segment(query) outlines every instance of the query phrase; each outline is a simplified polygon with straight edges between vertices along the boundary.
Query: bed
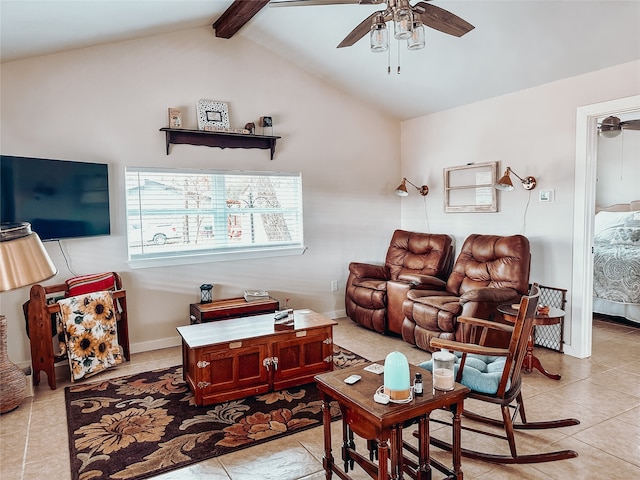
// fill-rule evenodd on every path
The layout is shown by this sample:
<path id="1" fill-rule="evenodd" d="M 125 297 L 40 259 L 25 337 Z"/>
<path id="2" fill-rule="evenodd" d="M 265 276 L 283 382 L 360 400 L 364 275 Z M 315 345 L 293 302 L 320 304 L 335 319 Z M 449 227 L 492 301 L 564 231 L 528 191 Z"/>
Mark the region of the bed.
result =
<path id="1" fill-rule="evenodd" d="M 622 317 L 630 321 L 640 324 L 640 199 L 626 204 L 618 204 L 608 207 L 596 208 L 594 235 L 594 286 L 593 313 Z"/>

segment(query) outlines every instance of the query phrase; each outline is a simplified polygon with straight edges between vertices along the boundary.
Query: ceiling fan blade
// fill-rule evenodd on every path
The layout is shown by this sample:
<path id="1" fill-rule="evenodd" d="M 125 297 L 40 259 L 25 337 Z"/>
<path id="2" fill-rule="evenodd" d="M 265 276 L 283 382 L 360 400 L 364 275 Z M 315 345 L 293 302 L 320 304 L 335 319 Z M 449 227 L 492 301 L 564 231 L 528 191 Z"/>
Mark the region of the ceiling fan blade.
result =
<path id="1" fill-rule="evenodd" d="M 371 5 L 384 3 L 384 0 L 272 0 L 269 4 L 270 7 L 278 7 L 301 6 L 325 5 L 346 4 L 360 4 Z"/>
<path id="2" fill-rule="evenodd" d="M 623 129 L 636 130 L 640 130 L 640 119 L 633 119 L 635 120 L 630 120 L 621 122 L 621 126 Z"/>
<path id="3" fill-rule="evenodd" d="M 373 22 L 373 18 L 380 14 L 382 12 L 375 12 L 366 18 L 347 35 L 340 43 L 337 48 L 347 47 L 353 45 L 370 31 Z"/>
<path id="4" fill-rule="evenodd" d="M 458 37 L 462 36 L 475 28 L 474 26 L 457 16 L 439 7 L 427 3 L 423 1 L 416 4 L 413 8 L 419 7 L 425 10 L 420 13 L 420 18 L 423 24 L 427 26 L 448 34 Z"/>
<path id="5" fill-rule="evenodd" d="M 236 33 L 260 10 L 269 3 L 269 0 L 235 0 L 219 18 L 214 22 L 212 26 L 215 31 L 215 37 L 230 39 Z"/>

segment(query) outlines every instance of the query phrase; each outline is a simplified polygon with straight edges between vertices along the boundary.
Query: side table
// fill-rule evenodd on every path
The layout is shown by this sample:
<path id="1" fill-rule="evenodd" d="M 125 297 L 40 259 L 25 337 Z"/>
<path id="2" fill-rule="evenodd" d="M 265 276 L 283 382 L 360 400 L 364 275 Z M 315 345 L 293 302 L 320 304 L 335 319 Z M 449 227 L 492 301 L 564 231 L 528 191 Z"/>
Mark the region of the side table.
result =
<path id="1" fill-rule="evenodd" d="M 383 376 L 363 370 L 368 364 L 326 373 L 315 376 L 316 383 L 323 396 L 323 407 L 324 447 L 323 466 L 328 480 L 335 473 L 343 480 L 351 479 L 347 472 L 356 463 L 373 478 L 383 480 L 404 478 L 404 473 L 417 480 L 432 479 L 431 466 L 445 474 L 447 479 L 462 480 L 461 459 L 461 418 L 464 398 L 471 391 L 466 387 L 456 383 L 454 390 L 447 392 L 434 392 L 428 387 L 421 396 L 416 396 L 408 403 L 377 404 L 372 397 L 383 382 Z M 453 413 L 452 469 L 430 458 L 429 451 L 430 438 L 429 429 L 429 412 L 448 406 Z M 344 472 L 335 463 L 332 453 L 330 403 L 333 399 L 338 402 L 342 415 L 343 437 L 342 454 Z M 373 455 L 366 456 L 356 451 L 353 433 L 367 440 L 368 446 L 377 446 L 377 465 L 373 460 Z M 403 441 L 402 428 L 418 423 L 418 448 Z M 423 373 L 425 385 L 431 385 L 431 372 L 410 364 L 411 379 L 418 372 Z M 344 379 L 353 374 L 361 375 L 361 380 L 352 385 L 344 384 Z M 405 450 L 417 457 L 417 461 L 404 455 Z"/>
<path id="2" fill-rule="evenodd" d="M 561 375 L 549 373 L 542 365 L 539 359 L 533 353 L 534 343 L 533 334 L 528 338 L 527 350 L 523 365 L 525 371 L 530 372 L 536 369 L 549 378 L 560 381 Z M 565 315 L 565 311 L 555 307 L 549 307 L 549 312 L 545 314 L 536 313 L 534 320 L 534 326 L 543 326 L 554 325 L 560 323 Z M 498 311 L 503 314 L 504 319 L 509 322 L 514 323 L 517 316 L 518 311 L 510 305 L 502 305 L 498 307 Z"/>

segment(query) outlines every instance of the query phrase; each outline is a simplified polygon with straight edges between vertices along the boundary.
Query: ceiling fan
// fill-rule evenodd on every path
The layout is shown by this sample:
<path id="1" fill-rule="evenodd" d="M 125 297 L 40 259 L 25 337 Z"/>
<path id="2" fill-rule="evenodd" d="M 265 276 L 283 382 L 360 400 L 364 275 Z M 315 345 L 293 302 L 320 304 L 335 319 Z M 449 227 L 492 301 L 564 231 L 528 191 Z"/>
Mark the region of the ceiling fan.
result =
<path id="1" fill-rule="evenodd" d="M 235 0 L 232 4 L 213 25 L 217 37 L 230 38 L 238 31 L 260 10 L 267 4 L 274 7 L 325 5 L 342 4 L 381 5 L 386 3 L 386 10 L 374 12 L 366 18 L 347 35 L 338 46 L 339 48 L 351 46 L 371 31 L 372 27 L 395 19 L 400 13 L 405 20 L 418 21 L 424 25 L 450 35 L 460 37 L 472 30 L 474 26 L 457 16 L 439 7 L 426 3 L 431 0 L 420 1 L 414 5 L 409 4 L 409 0 L 273 0 Z M 412 25 L 408 25 L 407 30 L 411 31 Z"/>
<path id="2" fill-rule="evenodd" d="M 640 119 L 636 119 L 625 121 L 621 121 L 620 118 L 613 116 L 609 116 L 603 119 L 598 128 L 600 135 L 607 138 L 612 138 L 620 135 L 623 129 L 636 130 L 640 130 Z"/>
<path id="3" fill-rule="evenodd" d="M 457 16 L 439 7 L 430 4 L 425 1 L 421 1 L 412 6 L 408 0 L 272 0 L 269 5 L 274 7 L 281 6 L 321 5 L 342 4 L 378 5 L 386 4 L 386 10 L 374 12 L 366 18 L 347 35 L 337 47 L 339 48 L 351 46 L 367 34 L 374 27 L 393 20 L 397 22 L 399 17 L 410 23 L 405 27 L 409 33 L 412 27 L 411 22 L 417 22 L 452 36 L 460 37 L 472 30 L 474 26 Z M 398 23 L 396 23 L 396 38 L 403 38 L 398 36 Z"/>

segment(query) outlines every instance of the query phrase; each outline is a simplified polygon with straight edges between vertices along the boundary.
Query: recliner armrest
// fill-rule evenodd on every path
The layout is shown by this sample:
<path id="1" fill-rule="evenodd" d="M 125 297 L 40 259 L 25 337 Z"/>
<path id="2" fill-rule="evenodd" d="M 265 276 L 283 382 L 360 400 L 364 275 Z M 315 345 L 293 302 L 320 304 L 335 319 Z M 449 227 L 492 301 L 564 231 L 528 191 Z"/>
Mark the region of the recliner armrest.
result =
<path id="1" fill-rule="evenodd" d="M 424 289 L 427 288 L 432 289 L 443 290 L 446 286 L 446 282 L 439 278 L 432 276 L 428 275 L 414 274 L 409 274 L 405 273 L 398 276 L 398 280 L 409 283 L 415 288 L 420 288 Z"/>
<path id="2" fill-rule="evenodd" d="M 509 288 L 480 287 L 480 288 L 471 290 L 464 293 L 460 298 L 460 303 L 462 304 L 473 301 L 476 302 L 489 302 L 498 303 L 510 301 L 516 298 L 520 297 L 520 295 L 515 289 Z"/>
<path id="3" fill-rule="evenodd" d="M 355 276 L 359 278 L 365 278 L 387 280 L 390 278 L 389 270 L 385 266 L 354 262 L 349 263 L 349 271 Z"/>

